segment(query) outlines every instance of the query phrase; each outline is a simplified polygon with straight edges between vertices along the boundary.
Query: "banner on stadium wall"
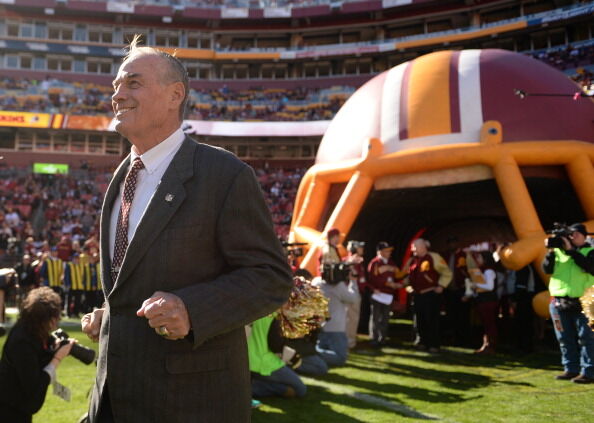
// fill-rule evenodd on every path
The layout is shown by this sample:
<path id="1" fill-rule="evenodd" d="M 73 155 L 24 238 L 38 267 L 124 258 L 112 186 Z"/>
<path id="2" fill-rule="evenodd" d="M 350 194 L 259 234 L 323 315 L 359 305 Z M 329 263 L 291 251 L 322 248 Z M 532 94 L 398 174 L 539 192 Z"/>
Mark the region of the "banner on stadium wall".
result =
<path id="1" fill-rule="evenodd" d="M 244 18 L 248 18 L 249 16 L 249 9 L 247 8 L 222 8 L 221 11 L 221 18 L 226 19 Z"/>
<path id="2" fill-rule="evenodd" d="M 541 18 L 533 19 L 528 20 L 529 25 L 536 25 L 544 23 L 551 22 L 558 20 L 566 20 L 578 16 L 586 14 L 590 14 L 594 13 L 594 5 L 586 5 L 567 10 L 551 11 Z"/>
<path id="3" fill-rule="evenodd" d="M 41 113 L 18 112 L 8 111 L 0 111 L 0 126 L 36 128 L 49 128 L 53 120 L 51 114 Z"/>
<path id="4" fill-rule="evenodd" d="M 124 13 L 134 13 L 134 4 L 132 1 L 125 3 L 111 1 L 107 1 L 107 11 L 109 12 Z"/>
<path id="5" fill-rule="evenodd" d="M 280 18 L 291 17 L 292 10 L 291 7 L 271 7 L 269 8 L 265 8 L 264 11 L 264 17 L 267 18 Z"/>
<path id="6" fill-rule="evenodd" d="M 69 170 L 69 164 L 39 163 L 33 163 L 33 173 L 44 174 L 67 174 Z"/>
<path id="7" fill-rule="evenodd" d="M 384 8 L 388 8 L 400 6 L 410 4 L 414 1 L 412 0 L 382 0 L 382 7 Z"/>
<path id="8" fill-rule="evenodd" d="M 185 120 L 182 127 L 185 133 L 189 134 L 219 136 L 239 137 L 254 136 L 322 136 L 330 124 L 330 120 L 320 121 L 282 122 L 231 122 L 209 121 Z"/>
<path id="9" fill-rule="evenodd" d="M 65 129 L 88 130 L 105 131 L 109 130 L 111 118 L 107 116 L 94 116 L 72 115 L 67 115 L 62 126 Z"/>
<path id="10" fill-rule="evenodd" d="M 284 51 L 280 53 L 280 58 L 284 59 L 310 58 L 331 56 L 352 55 L 371 53 L 375 53 L 380 51 L 380 45 L 376 44 L 375 45 L 343 47 L 339 45 L 328 48 L 297 51 Z M 395 43 L 389 43 L 389 45 L 393 47 Z"/>

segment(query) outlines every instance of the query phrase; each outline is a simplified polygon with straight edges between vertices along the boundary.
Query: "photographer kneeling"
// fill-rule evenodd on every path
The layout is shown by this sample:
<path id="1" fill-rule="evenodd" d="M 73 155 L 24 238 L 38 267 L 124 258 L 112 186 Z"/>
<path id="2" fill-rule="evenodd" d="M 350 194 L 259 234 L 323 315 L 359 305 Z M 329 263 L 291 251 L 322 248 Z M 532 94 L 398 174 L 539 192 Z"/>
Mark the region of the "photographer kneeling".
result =
<path id="1" fill-rule="evenodd" d="M 334 227 L 327 232 L 328 242 L 322 247 L 321 266 L 321 277 L 314 278 L 312 285 L 318 287 L 328 300 L 328 308 L 330 317 L 323 325 L 319 335 L 316 350 L 329 367 L 344 366 L 348 356 L 348 341 L 346 333 L 346 327 L 347 305 L 360 301 L 356 279 L 350 277 L 350 266 L 343 262 L 337 247 L 340 240 L 340 231 Z"/>
<path id="2" fill-rule="evenodd" d="M 559 380 L 571 380 L 576 383 L 594 383 L 594 334 L 588 326 L 588 320 L 582 312 L 581 304 L 579 299 L 587 288 L 594 285 L 594 248 L 586 242 L 587 231 L 583 224 L 575 224 L 565 228 L 558 224 L 553 232 L 554 236 L 545 240 L 545 244 L 549 251 L 543 263 L 544 272 L 551 275 L 549 289 L 551 297 L 550 312 L 552 318 L 557 339 L 560 345 L 564 373 L 555 377 Z"/>
<path id="3" fill-rule="evenodd" d="M 49 287 L 41 287 L 30 291 L 22 305 L 22 311 L 19 319 L 9 334 L 3 349 L 2 357 L 0 361 L 0 410 L 2 421 L 14 423 L 28 423 L 32 421 L 32 416 L 43 406 L 48 386 L 56 377 L 56 370 L 60 364 L 62 359 L 70 353 L 74 340 L 70 340 L 66 343 L 51 337 L 50 333 L 57 328 L 62 308 L 60 296 Z"/>

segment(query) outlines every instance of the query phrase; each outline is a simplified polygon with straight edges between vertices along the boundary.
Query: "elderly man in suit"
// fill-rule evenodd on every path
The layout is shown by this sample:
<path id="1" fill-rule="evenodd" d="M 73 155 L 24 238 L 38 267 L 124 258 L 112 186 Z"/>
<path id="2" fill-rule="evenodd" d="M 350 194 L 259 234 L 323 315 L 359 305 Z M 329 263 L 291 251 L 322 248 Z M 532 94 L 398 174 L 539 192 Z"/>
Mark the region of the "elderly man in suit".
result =
<path id="1" fill-rule="evenodd" d="M 131 153 L 117 169 L 105 196 L 101 221 L 101 258 L 105 307 L 82 318 L 83 331 L 99 342 L 98 371 L 90 405 L 89 421 L 94 422 L 248 422 L 250 413 L 250 387 L 244 326 L 278 308 L 287 300 L 292 284 L 291 272 L 272 227 L 271 219 L 252 169 L 226 151 L 197 143 L 183 134 L 181 125 L 188 94 L 188 75 L 177 58 L 151 48 L 138 46 L 135 37 L 113 83 L 115 91 L 112 98 L 116 129 L 133 144 Z"/>

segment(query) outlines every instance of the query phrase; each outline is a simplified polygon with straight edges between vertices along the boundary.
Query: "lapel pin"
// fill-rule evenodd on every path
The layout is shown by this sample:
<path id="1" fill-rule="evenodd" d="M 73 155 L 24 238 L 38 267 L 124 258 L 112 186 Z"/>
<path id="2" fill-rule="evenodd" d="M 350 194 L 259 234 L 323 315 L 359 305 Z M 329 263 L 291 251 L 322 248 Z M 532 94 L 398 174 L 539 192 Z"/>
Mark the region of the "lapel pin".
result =
<path id="1" fill-rule="evenodd" d="M 165 195 L 165 201 L 169 203 L 173 201 L 174 197 L 174 195 L 169 193 Z"/>

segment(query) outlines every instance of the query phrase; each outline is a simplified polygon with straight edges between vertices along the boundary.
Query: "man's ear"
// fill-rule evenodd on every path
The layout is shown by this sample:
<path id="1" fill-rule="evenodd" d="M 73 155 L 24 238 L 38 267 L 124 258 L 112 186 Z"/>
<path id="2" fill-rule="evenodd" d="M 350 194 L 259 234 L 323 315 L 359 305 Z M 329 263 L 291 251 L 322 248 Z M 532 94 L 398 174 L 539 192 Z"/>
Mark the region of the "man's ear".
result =
<path id="1" fill-rule="evenodd" d="M 171 84 L 170 89 L 170 102 L 172 106 L 172 109 L 179 109 L 179 107 L 184 100 L 185 92 L 184 84 L 180 81 Z"/>

